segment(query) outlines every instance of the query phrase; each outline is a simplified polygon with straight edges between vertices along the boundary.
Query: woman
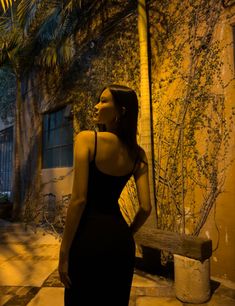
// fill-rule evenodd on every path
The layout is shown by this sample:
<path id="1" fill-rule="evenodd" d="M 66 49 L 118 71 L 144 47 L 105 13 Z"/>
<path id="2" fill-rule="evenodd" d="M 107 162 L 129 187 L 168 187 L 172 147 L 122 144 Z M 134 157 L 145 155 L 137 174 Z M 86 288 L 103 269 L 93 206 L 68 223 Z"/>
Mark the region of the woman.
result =
<path id="1" fill-rule="evenodd" d="M 133 90 L 127 87 L 118 85 L 112 85 L 105 88 L 100 95 L 99 102 L 95 107 L 95 122 L 102 127 L 103 132 L 83 131 L 76 136 L 74 150 L 74 175 L 71 201 L 68 209 L 64 232 L 60 250 L 59 267 L 60 278 L 65 287 L 65 306 L 88 306 L 97 305 L 128 306 L 135 261 L 135 246 L 133 235 L 142 225 L 150 214 L 151 208 L 149 194 L 148 171 L 147 160 L 144 150 L 138 145 L 136 140 L 138 109 L 138 102 L 136 94 Z M 128 180 L 134 175 L 139 203 L 139 209 L 130 228 L 126 223 L 120 211 L 118 204 L 119 197 Z"/>

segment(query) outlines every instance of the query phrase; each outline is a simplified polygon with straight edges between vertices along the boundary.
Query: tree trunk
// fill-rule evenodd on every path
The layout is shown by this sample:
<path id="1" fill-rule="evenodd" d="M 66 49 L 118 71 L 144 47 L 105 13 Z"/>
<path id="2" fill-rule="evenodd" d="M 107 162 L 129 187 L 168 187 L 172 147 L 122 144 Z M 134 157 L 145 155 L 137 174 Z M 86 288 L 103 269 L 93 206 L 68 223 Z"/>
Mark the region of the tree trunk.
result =
<path id="1" fill-rule="evenodd" d="M 17 92 L 16 96 L 15 115 L 14 125 L 13 140 L 13 180 L 12 184 L 13 204 L 13 211 L 12 216 L 13 220 L 18 220 L 20 217 L 20 212 L 22 197 L 21 179 L 20 176 L 21 176 L 20 172 L 20 152 L 21 148 L 20 143 L 21 127 L 20 120 L 22 104 L 21 85 L 20 78 L 16 74 L 16 88 Z"/>
<path id="2" fill-rule="evenodd" d="M 140 142 L 146 153 L 148 159 L 149 167 L 150 198 L 152 206 L 152 210 L 151 214 L 146 222 L 144 226 L 147 229 L 155 228 L 157 225 L 157 220 L 155 200 L 155 189 L 154 166 L 153 149 L 152 126 L 152 118 L 151 103 L 150 86 L 148 48 L 148 27 L 146 9 L 146 5 L 145 0 L 138 0 L 138 27 L 140 50 L 140 100 L 141 104 L 140 119 L 140 131 L 141 129 L 140 138 Z"/>
<path id="3" fill-rule="evenodd" d="M 14 173 L 13 184 L 13 220 L 24 220 L 27 222 L 33 222 L 36 217 L 36 209 L 39 206 L 41 198 L 40 194 L 41 184 L 41 144 L 42 138 L 41 134 L 42 126 L 39 102 L 40 97 L 39 92 L 39 88 L 33 83 L 37 82 L 33 73 L 31 73 L 19 81 L 19 78 L 17 81 L 17 97 L 15 115 L 14 138 L 14 165 L 13 169 Z M 24 88 L 23 96 L 22 93 L 21 88 Z"/>

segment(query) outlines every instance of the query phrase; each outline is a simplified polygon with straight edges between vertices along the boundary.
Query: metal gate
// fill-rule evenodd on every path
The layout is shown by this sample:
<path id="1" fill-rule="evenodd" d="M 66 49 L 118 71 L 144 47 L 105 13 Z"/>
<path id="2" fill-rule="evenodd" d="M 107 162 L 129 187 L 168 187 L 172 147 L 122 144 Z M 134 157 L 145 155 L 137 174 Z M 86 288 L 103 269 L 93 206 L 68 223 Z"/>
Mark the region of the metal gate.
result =
<path id="1" fill-rule="evenodd" d="M 8 194 L 9 197 L 11 195 L 12 187 L 12 171 L 13 151 L 13 126 L 8 128 L 1 131 L 0 132 L 0 193 Z"/>

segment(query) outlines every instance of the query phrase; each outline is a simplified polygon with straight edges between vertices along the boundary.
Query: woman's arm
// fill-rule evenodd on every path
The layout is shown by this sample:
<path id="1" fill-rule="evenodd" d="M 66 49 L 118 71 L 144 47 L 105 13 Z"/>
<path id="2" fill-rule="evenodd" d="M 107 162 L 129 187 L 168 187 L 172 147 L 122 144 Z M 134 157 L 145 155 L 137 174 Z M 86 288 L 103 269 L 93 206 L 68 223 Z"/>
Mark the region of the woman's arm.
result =
<path id="1" fill-rule="evenodd" d="M 75 138 L 74 153 L 74 172 L 73 181 L 72 194 L 67 213 L 64 231 L 60 249 L 59 270 L 62 282 L 68 287 L 68 280 L 67 275 L 69 252 L 70 248 L 76 232 L 83 212 L 86 204 L 87 198 L 87 190 L 89 170 L 89 161 L 88 132 L 84 131 L 79 133 Z"/>
<path id="2" fill-rule="evenodd" d="M 151 212 L 150 192 L 149 187 L 148 166 L 147 158 L 145 153 L 143 149 L 141 153 L 141 158 L 142 160 L 134 174 L 135 184 L 136 182 L 137 193 L 139 204 L 139 209 L 130 227 L 132 231 L 133 234 L 138 231 L 140 227 L 144 224 Z"/>

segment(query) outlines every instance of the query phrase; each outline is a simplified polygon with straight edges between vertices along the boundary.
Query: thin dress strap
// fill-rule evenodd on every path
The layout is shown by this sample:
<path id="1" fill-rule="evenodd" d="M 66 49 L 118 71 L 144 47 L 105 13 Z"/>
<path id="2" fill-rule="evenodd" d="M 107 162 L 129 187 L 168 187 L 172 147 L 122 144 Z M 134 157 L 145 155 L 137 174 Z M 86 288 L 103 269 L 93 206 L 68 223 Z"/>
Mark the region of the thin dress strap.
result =
<path id="1" fill-rule="evenodd" d="M 93 161 L 95 161 L 96 154 L 97 148 L 97 132 L 95 131 L 94 130 L 95 134 L 95 143 L 94 154 Z"/>

